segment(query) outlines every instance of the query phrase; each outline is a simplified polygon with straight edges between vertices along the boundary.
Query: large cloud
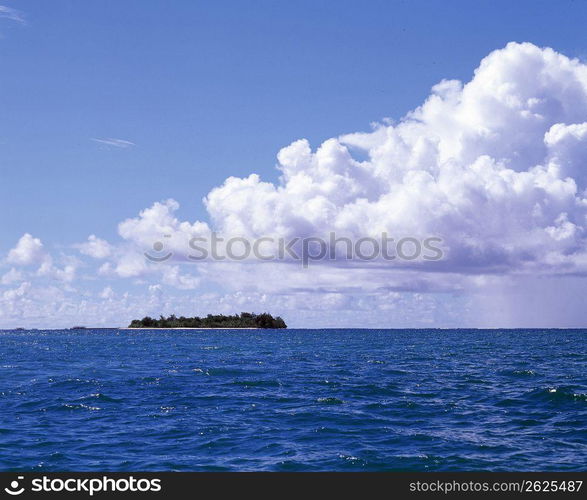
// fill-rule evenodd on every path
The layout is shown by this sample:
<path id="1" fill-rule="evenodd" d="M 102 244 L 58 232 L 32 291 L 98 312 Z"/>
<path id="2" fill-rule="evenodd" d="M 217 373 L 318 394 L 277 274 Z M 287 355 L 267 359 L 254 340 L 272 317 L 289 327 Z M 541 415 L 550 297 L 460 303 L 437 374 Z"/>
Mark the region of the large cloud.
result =
<path id="1" fill-rule="evenodd" d="M 394 125 L 378 124 L 371 132 L 349 134 L 327 140 L 314 152 L 307 140 L 298 140 L 277 154 L 282 175 L 279 185 L 263 182 L 254 174 L 244 179 L 230 178 L 206 197 L 206 205 L 216 227 L 226 234 L 326 235 L 330 231 L 359 237 L 387 232 L 393 235 L 441 236 L 448 251 L 446 262 L 429 264 L 429 270 L 443 269 L 465 273 L 494 272 L 518 272 L 525 269 L 544 272 L 582 272 L 586 271 L 585 244 L 587 157 L 587 66 L 548 49 L 542 49 L 528 43 L 510 43 L 506 48 L 494 52 L 483 60 L 470 82 L 444 81 L 434 87 L 426 102 Z"/>
<path id="2" fill-rule="evenodd" d="M 430 98 L 396 124 L 380 123 L 371 132 L 347 134 L 327 140 L 314 151 L 306 139 L 296 141 L 278 152 L 278 167 L 283 174 L 278 185 L 262 181 L 258 175 L 227 179 L 222 186 L 212 190 L 204 200 L 214 229 L 226 236 L 321 236 L 326 239 L 330 232 L 357 238 L 387 233 L 392 236 L 441 237 L 446 254 L 444 261 L 415 266 L 418 271 L 453 273 L 462 275 L 523 273 L 574 274 L 587 272 L 587 257 L 585 246 L 587 160 L 587 66 L 548 49 L 542 49 L 528 43 L 514 43 L 485 57 L 468 84 L 448 79 L 434 86 Z M 208 224 L 182 222 L 173 215 L 179 205 L 170 199 L 143 211 L 139 217 L 124 221 L 118 229 L 123 239 L 144 248 L 163 238 L 178 260 L 187 255 L 189 237 L 209 234 Z M 121 274 L 144 269 L 126 252 L 116 267 Z M 313 276 L 332 276 L 331 270 Z"/>

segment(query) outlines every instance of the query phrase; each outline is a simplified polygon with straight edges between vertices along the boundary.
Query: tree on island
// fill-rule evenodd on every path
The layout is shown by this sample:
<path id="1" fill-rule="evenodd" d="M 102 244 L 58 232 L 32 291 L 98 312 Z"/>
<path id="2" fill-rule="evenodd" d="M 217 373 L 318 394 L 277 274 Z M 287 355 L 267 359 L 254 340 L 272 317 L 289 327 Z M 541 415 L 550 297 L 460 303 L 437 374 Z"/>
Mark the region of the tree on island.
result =
<path id="1" fill-rule="evenodd" d="M 216 315 L 208 314 L 205 318 L 195 317 L 187 317 L 182 316 L 178 318 L 174 315 L 167 317 L 161 315 L 159 319 L 155 319 L 148 316 L 140 320 L 133 320 L 128 328 L 222 328 L 226 329 L 233 328 L 247 328 L 280 329 L 287 328 L 287 326 L 282 318 L 278 316 L 274 318 L 271 314 L 267 313 L 258 314 L 243 312 L 239 315 Z"/>

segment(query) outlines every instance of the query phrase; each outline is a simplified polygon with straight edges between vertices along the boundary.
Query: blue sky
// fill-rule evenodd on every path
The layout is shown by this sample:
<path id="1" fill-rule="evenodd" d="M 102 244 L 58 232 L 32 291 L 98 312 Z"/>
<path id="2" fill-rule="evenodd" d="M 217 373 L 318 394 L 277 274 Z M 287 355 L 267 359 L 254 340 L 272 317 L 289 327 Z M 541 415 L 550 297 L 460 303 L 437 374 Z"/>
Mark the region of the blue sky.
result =
<path id="1" fill-rule="evenodd" d="M 278 184 L 281 173 L 276 167 L 278 151 L 297 139 L 307 139 L 312 148 L 341 134 L 372 130 L 370 124 L 389 118 L 395 123 L 426 100 L 432 86 L 446 78 L 469 82 L 483 57 L 513 41 L 551 47 L 569 58 L 587 59 L 584 27 L 587 23 L 587 3 L 576 1 L 481 2 L 457 1 L 286 1 L 216 2 L 135 0 L 87 2 L 68 0 L 1 0 L 5 15 L 0 18 L 1 91 L 0 154 L 1 254 L 6 256 L 25 232 L 42 241 L 44 249 L 61 255 L 63 269 L 73 247 L 93 234 L 115 245 L 120 238 L 118 224 L 159 201 L 173 198 L 181 205 L 174 213 L 178 220 L 211 222 L 202 198 L 231 176 L 244 177 L 256 172 L 265 181 Z M 157 285 L 140 279 L 100 282 L 90 269 L 80 266 L 82 283 L 71 294 L 98 293 L 106 285 L 118 293 Z M 454 324 L 447 309 L 462 308 L 463 296 L 447 294 L 438 299 L 432 319 Z M 223 288 L 214 281 L 198 292 L 203 294 Z"/>
<path id="2" fill-rule="evenodd" d="M 3 4 L 23 12 L 26 25 L 0 18 L 0 51 L 3 65 L 1 103 L 4 110 L 0 127 L 2 180 L 0 190 L 3 236 L 0 250 L 7 251 L 25 230 L 50 243 L 71 244 L 93 233 L 112 239 L 121 218 L 130 217 L 154 201 L 171 197 L 181 202 L 181 214 L 191 219 L 206 217 L 201 198 L 230 175 L 243 176 L 255 171 L 271 182 L 279 176 L 274 167 L 277 150 L 298 138 L 307 138 L 314 146 L 334 135 L 369 128 L 369 123 L 387 117 L 398 118 L 421 103 L 432 85 L 444 78 L 469 79 L 481 57 L 513 40 L 552 46 L 569 56 L 586 55 L 583 27 L 587 22 L 587 5 L 581 2 L 506 2 L 372 1 L 218 2 L 133 0 L 88 2 L 19 0 Z M 101 147 L 90 138 L 117 137 L 134 142 L 136 147 L 122 149 Z"/>

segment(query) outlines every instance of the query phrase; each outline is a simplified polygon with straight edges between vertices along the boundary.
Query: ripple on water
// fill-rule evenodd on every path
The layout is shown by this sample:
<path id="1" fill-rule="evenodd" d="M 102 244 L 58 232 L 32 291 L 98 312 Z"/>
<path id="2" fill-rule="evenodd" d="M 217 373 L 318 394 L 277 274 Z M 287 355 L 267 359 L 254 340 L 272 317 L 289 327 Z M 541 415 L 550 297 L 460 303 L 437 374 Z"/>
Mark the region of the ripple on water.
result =
<path id="1" fill-rule="evenodd" d="M 263 388 L 274 388 L 283 386 L 279 380 L 236 380 L 231 382 L 231 384 L 248 388 L 252 388 L 256 387 Z"/>
<path id="2" fill-rule="evenodd" d="M 534 377 L 537 375 L 535 371 L 531 369 L 512 369 L 510 370 L 503 370 L 499 372 L 500 374 L 511 377 L 515 378 L 518 377 Z"/>
<path id="3" fill-rule="evenodd" d="M 83 397 L 78 400 L 83 401 L 96 401 L 108 403 L 121 403 L 125 400 L 121 398 L 116 398 L 108 396 L 102 393 L 94 393 L 87 396 Z"/>
<path id="4" fill-rule="evenodd" d="M 321 397 L 316 400 L 316 401 L 321 404 L 326 405 L 340 405 L 344 404 L 344 401 L 335 397 Z"/>

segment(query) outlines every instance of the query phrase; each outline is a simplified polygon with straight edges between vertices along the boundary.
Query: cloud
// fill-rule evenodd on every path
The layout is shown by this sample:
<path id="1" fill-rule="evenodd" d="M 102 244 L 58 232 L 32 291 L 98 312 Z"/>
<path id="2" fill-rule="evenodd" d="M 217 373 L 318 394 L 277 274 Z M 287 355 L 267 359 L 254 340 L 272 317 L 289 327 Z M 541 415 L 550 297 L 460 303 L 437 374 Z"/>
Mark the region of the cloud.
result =
<path id="1" fill-rule="evenodd" d="M 10 20 L 15 21 L 21 24 L 26 24 L 26 20 L 24 14 L 20 11 L 6 6 L 0 5 L 0 18 L 5 18 Z"/>
<path id="2" fill-rule="evenodd" d="M 119 319 L 155 314 L 266 309 L 279 313 L 303 311 L 305 325 L 365 324 L 381 326 L 381 317 L 392 326 L 455 325 L 494 326 L 497 317 L 502 325 L 525 326 L 534 321 L 546 326 L 576 326 L 587 322 L 587 313 L 576 297 L 587 274 L 587 65 L 551 50 L 526 43 L 513 43 L 484 57 L 470 81 L 444 80 L 437 84 L 421 105 L 398 120 L 374 124 L 371 130 L 335 136 L 314 147 L 305 139 L 296 140 L 276 154 L 281 177 L 277 183 L 265 182 L 255 172 L 243 178 L 231 177 L 208 194 L 204 201 L 211 222 L 181 220 L 178 215 L 179 204 L 173 200 L 160 201 L 118 224 L 119 243 L 108 243 L 93 235 L 77 247 L 83 255 L 101 259 L 97 276 L 102 279 L 126 279 L 144 292 L 123 297 L 102 291 L 83 305 L 81 299 L 68 295 L 62 298 L 79 314 L 98 315 L 105 299 L 114 302 Z M 328 237 L 329 232 L 355 239 L 387 233 L 393 238 L 439 236 L 446 255 L 442 261 L 404 265 L 393 262 L 376 261 L 364 266 L 343 260 L 315 262 L 308 271 L 290 262 L 186 264 L 190 238 L 210 235 L 212 229 L 224 236 Z M 26 234 L 6 259 L 12 266 L 46 262 L 41 242 Z M 7 311 L 31 311 L 35 301 L 25 303 L 19 286 L 11 289 L 3 307 Z M 155 264 L 145 259 L 144 252 L 174 254 L 165 264 Z M 24 296 L 43 297 L 27 276 Z M 117 139 L 94 139 L 103 144 L 117 148 Z M 65 264 L 60 270 L 64 278 L 71 275 Z M 224 292 L 211 294 L 205 291 L 217 286 Z M 540 303 L 540 315 L 531 313 Z M 510 304 L 520 304 L 520 312 Z"/>
<path id="3" fill-rule="evenodd" d="M 109 300 L 114 298 L 115 294 L 112 288 L 113 287 L 107 286 L 102 291 L 99 296 L 103 299 Z"/>
<path id="4" fill-rule="evenodd" d="M 226 234 L 242 234 L 255 237 L 268 234 L 325 236 L 331 231 L 357 238 L 385 233 L 400 236 L 441 236 L 447 251 L 444 263 L 430 263 L 424 270 L 466 274 L 519 272 L 564 273 L 587 272 L 585 229 L 587 209 L 587 66 L 547 48 L 543 49 L 528 43 L 511 43 L 487 56 L 476 70 L 473 79 L 465 84 L 449 79 L 434 86 L 428 99 L 396 124 L 380 123 L 369 132 L 347 134 L 327 140 L 314 151 L 306 139 L 297 140 L 278 153 L 278 167 L 283 175 L 277 185 L 262 181 L 256 173 L 244 178 L 231 177 L 208 194 L 205 203 L 214 225 Z"/>
<path id="5" fill-rule="evenodd" d="M 66 255 L 59 255 L 59 265 L 55 265 L 53 256 L 47 251 L 39 238 L 35 238 L 30 233 L 25 233 L 19 240 L 14 248 L 9 251 L 5 261 L 8 264 L 15 266 L 0 278 L 0 285 L 7 285 L 26 279 L 31 281 L 34 277 L 60 281 L 66 283 L 72 282 L 76 277 L 76 272 L 80 265 L 80 261 L 74 257 Z M 20 267 L 29 268 L 26 273 L 15 268 Z M 32 267 L 37 267 L 36 271 L 31 270 Z"/>
<path id="6" fill-rule="evenodd" d="M 126 240 L 145 246 L 150 246 L 155 242 L 167 237 L 175 237 L 181 235 L 187 237 L 191 237 L 192 235 L 209 234 L 210 230 L 207 224 L 199 221 L 192 223 L 181 221 L 176 217 L 175 213 L 179 208 L 179 203 L 173 199 L 169 199 L 164 201 L 154 203 L 152 206 L 141 211 L 138 217 L 127 219 L 119 224 L 118 231 L 121 237 Z"/>
<path id="7" fill-rule="evenodd" d="M 75 261 L 68 263 L 61 269 L 53 264 L 53 259 L 49 256 L 42 263 L 37 272 L 37 276 L 49 278 L 53 280 L 63 281 L 68 283 L 73 281 L 76 277 L 77 265 Z"/>
<path id="8" fill-rule="evenodd" d="M 83 254 L 91 257 L 97 259 L 104 259 L 110 256 L 112 252 L 112 246 L 105 240 L 101 239 L 94 235 L 89 235 L 87 242 L 75 245 L 73 246 L 76 248 Z"/>
<path id="9" fill-rule="evenodd" d="M 528 283 L 519 276 L 582 276 L 587 274 L 587 65 L 551 50 L 526 43 L 511 43 L 483 59 L 469 82 L 445 80 L 435 85 L 424 103 L 393 124 L 389 120 L 373 126 L 371 131 L 346 134 L 326 140 L 314 150 L 306 139 L 298 139 L 278 152 L 277 159 L 281 177 L 278 183 L 264 182 L 256 173 L 243 178 L 231 177 L 208 194 L 204 201 L 212 223 L 182 221 L 175 215 L 180 204 L 173 200 L 157 203 L 118 225 L 127 253 L 112 264 L 120 275 L 138 275 L 146 271 L 132 259 L 159 241 L 174 253 L 173 266 L 185 259 L 189 237 L 209 235 L 211 229 L 228 236 L 320 236 L 327 240 L 330 232 L 356 239 L 388 232 L 391 236 L 442 237 L 445 260 L 402 267 L 394 263 L 376 262 L 368 269 L 344 261 L 317 263 L 310 273 L 288 264 L 235 265 L 228 267 L 213 263 L 197 266 L 200 279 L 269 295 L 313 293 L 315 297 L 345 295 L 349 297 L 394 294 L 445 294 L 450 292 L 472 297 L 491 283 L 494 291 L 501 287 L 512 288 L 510 279 Z"/>
<path id="10" fill-rule="evenodd" d="M 10 285 L 10 284 L 23 281 L 24 276 L 22 272 L 12 267 L 8 272 L 4 273 L 0 279 L 0 284 L 5 285 Z"/>
<path id="11" fill-rule="evenodd" d="M 113 138 L 92 138 L 91 140 L 97 143 L 110 147 L 121 149 L 127 149 L 135 146 L 136 144 L 130 141 L 121 139 Z"/>
<path id="12" fill-rule="evenodd" d="M 186 255 L 188 237 L 209 234 L 211 228 L 227 236 L 320 236 L 327 240 L 330 232 L 357 239 L 386 232 L 397 238 L 439 236 L 443 241 L 445 260 L 415 266 L 415 273 L 452 273 L 462 275 L 523 273 L 564 274 L 587 273 L 587 253 L 585 233 L 587 210 L 587 66 L 552 50 L 527 43 L 511 43 L 485 57 L 469 82 L 445 80 L 434 86 L 427 100 L 396 123 L 377 123 L 371 131 L 347 134 L 324 141 L 315 151 L 306 139 L 297 140 L 277 153 L 280 183 L 263 182 L 256 173 L 244 178 L 231 177 L 210 192 L 204 201 L 212 223 L 179 221 L 174 214 L 180 205 L 172 200 L 154 204 L 139 215 L 120 224 L 119 233 L 128 242 L 145 249 L 157 241 L 164 241 L 177 260 Z M 386 266 L 397 269 L 397 262 Z"/>
<path id="13" fill-rule="evenodd" d="M 201 280 L 197 277 L 193 275 L 181 273 L 179 266 L 163 266 L 162 283 L 184 290 L 192 290 L 199 287 Z"/>
<path id="14" fill-rule="evenodd" d="M 40 264 L 47 256 L 42 243 L 40 239 L 34 237 L 28 233 L 25 233 L 19 240 L 16 246 L 10 250 L 6 259 L 8 263 L 22 266 L 26 266 L 34 264 Z"/>
<path id="15" fill-rule="evenodd" d="M 181 315 L 205 315 L 211 312 L 231 314 L 239 311 L 271 312 L 285 317 L 292 324 L 315 327 L 338 326 L 381 326 L 380 319 L 385 318 L 396 327 L 414 325 L 413 317 L 419 317 L 417 324 L 424 326 L 432 324 L 438 325 L 439 310 L 443 309 L 442 300 L 432 295 L 390 293 L 357 297 L 348 294 L 326 293 L 318 295 L 308 292 L 292 294 L 269 295 L 264 293 L 240 291 L 228 292 L 208 292 L 196 296 L 189 290 L 178 294 L 168 287 L 160 285 L 147 285 L 133 293 L 116 293 L 109 285 L 93 293 L 53 286 L 42 286 L 27 281 L 0 293 L 0 313 L 3 328 L 16 327 L 52 327 L 61 328 L 79 324 L 91 326 L 127 326 L 133 318 L 174 314 Z"/>

